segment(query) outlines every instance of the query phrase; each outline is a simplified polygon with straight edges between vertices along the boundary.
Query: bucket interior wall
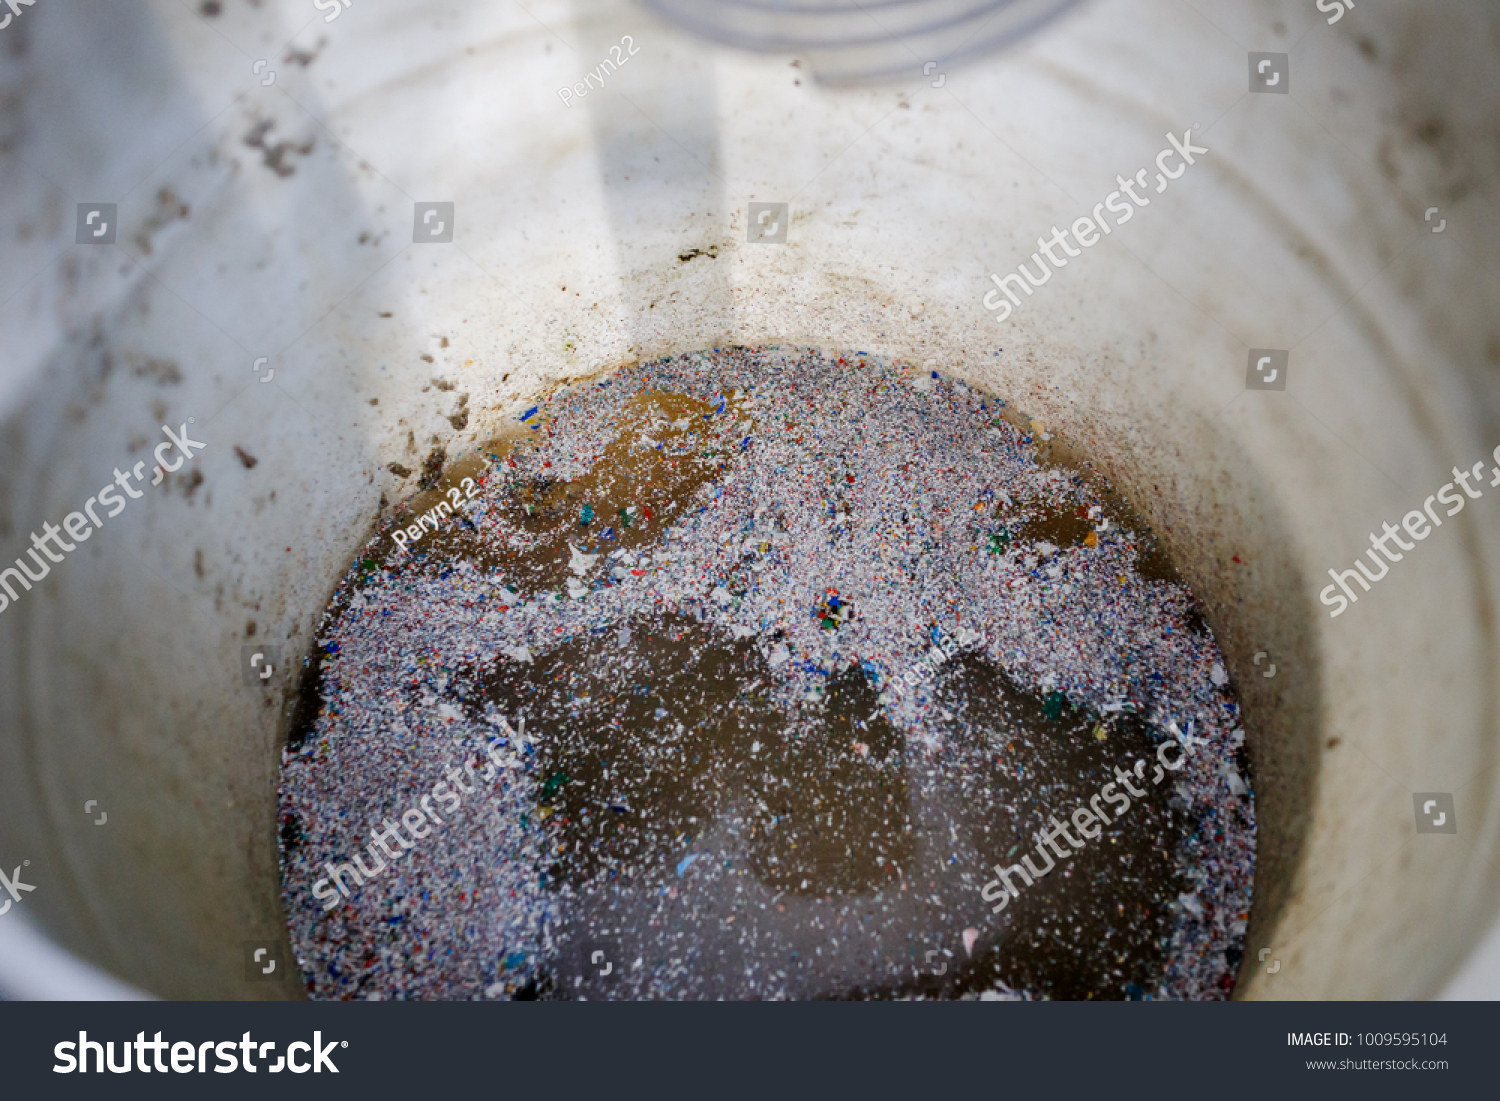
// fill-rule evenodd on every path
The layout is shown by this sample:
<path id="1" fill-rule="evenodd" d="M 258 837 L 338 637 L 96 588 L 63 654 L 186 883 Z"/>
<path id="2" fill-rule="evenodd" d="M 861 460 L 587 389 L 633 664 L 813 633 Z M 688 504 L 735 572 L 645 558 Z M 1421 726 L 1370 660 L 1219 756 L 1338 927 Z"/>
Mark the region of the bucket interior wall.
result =
<path id="1" fill-rule="evenodd" d="M 187 419 L 207 450 L 123 512 L 0 616 L 0 858 L 31 861 L 25 916 L 62 946 L 148 992 L 171 997 L 297 997 L 297 983 L 246 983 L 241 946 L 284 934 L 277 859 L 276 778 L 294 685 L 245 683 L 241 651 L 251 641 L 300 662 L 335 583 L 381 516 L 413 491 L 425 456 L 473 449 L 546 389 L 642 358 L 729 344 L 804 344 L 927 364 L 1003 396 L 1099 461 L 1168 543 L 1226 653 L 1251 740 L 1260 826 L 1255 900 L 1238 997 L 1410 998 L 1438 991 L 1493 920 L 1500 897 L 1494 595 L 1500 507 L 1477 500 L 1337 620 L 1317 603 L 1331 565 L 1346 569 L 1384 519 L 1398 519 L 1500 441 L 1500 321 L 1494 314 L 1500 137 L 1490 76 L 1500 51 L 1500 15 L 1479 5 L 1359 10 L 1359 29 L 1326 27 L 1312 4 L 1241 4 L 1229 27 L 1140 0 L 1099 0 L 1018 50 L 935 81 L 832 94 L 812 87 L 787 60 L 711 51 L 628 3 L 354 6 L 326 26 L 303 3 L 227 4 L 215 18 L 186 17 L 178 4 L 38 4 L 6 34 L 0 106 L 3 372 L 0 376 L 0 536 L 7 556 L 46 520 L 58 522 Z M 980 300 L 1044 238 L 1089 210 L 1190 126 L 1208 154 L 997 324 Z M 1292 50 L 1296 97 L 1245 94 L 1245 49 Z M 1464 844 L 1413 832 L 1412 791 L 1454 791 Z M 73 246 L 76 201 L 118 202 L 117 244 Z M 1291 349 L 1287 392 L 1245 391 L 1248 348 Z M 747 243 L 749 201 L 790 203 L 787 244 Z M 414 202 L 454 202 L 453 243 L 412 244 Z M 560 97 L 628 35 L 640 52 L 569 105 Z M 1423 223 L 1428 205 L 1440 205 L 1447 235 Z"/>

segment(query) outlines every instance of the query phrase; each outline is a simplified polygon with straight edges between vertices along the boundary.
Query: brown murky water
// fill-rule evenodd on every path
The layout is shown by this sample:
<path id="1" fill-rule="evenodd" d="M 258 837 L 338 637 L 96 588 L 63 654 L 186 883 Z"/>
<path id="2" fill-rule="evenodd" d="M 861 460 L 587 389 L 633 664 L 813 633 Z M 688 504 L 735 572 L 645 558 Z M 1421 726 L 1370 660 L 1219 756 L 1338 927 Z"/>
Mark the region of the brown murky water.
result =
<path id="1" fill-rule="evenodd" d="M 692 961 L 698 997 L 734 996 L 745 964 L 742 933 L 752 929 L 758 957 L 779 959 L 795 996 L 864 997 L 962 993 L 1004 983 L 1062 998 L 1123 997 L 1131 983 L 1144 989 L 1160 965 L 1176 883 L 1172 850 L 1187 824 L 1159 791 L 1121 820 L 1112 838 L 1074 857 L 1045 893 L 1026 894 L 1012 907 L 1011 938 L 982 940 L 971 956 L 954 940 L 952 922 L 973 908 L 973 890 L 954 873 L 1004 854 L 1010 863 L 1058 809 L 1087 801 L 1122 759 L 1155 752 L 1142 724 L 1128 715 L 1107 723 L 1024 693 L 984 659 L 965 654 L 940 695 L 952 737 L 939 755 L 914 751 L 882 715 L 874 689 L 853 665 L 830 677 L 822 699 L 788 712 L 756 692 L 770 674 L 757 650 L 683 617 L 568 643 L 530 665 L 504 664 L 485 679 L 485 691 L 507 715 L 523 711 L 547 736 L 539 752 L 538 797 L 552 843 L 551 882 L 575 895 L 572 929 L 590 943 L 611 929 L 629 930 L 634 950 L 655 949 L 652 974 L 673 957 Z M 559 972 L 553 990 L 622 996 L 639 992 L 628 975 L 603 991 L 577 963 Z M 674 869 L 687 857 L 715 871 L 686 879 Z"/>

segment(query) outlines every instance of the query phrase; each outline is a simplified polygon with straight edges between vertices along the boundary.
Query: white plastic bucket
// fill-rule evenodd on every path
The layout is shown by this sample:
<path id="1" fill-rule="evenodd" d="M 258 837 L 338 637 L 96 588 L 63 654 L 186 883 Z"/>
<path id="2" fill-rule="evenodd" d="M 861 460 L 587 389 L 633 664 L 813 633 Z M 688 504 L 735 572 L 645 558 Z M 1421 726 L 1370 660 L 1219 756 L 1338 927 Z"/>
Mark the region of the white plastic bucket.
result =
<path id="1" fill-rule="evenodd" d="M 547 385 L 643 357 L 727 343 L 807 343 L 936 364 L 1007 397 L 1103 462 L 1172 547 L 1226 653 L 1244 705 L 1256 766 L 1260 860 L 1240 997 L 1412 998 L 1438 993 L 1492 922 L 1500 899 L 1494 573 L 1500 496 L 1486 489 L 1337 620 L 1317 600 L 1331 566 L 1346 570 L 1377 532 L 1500 444 L 1494 271 L 1496 13 L 1479 5 L 1361 6 L 1331 27 L 1312 3 L 1251 2 L 1217 21 L 1147 0 L 1099 0 L 998 60 L 884 89 L 829 94 L 786 59 L 717 52 L 626 3 L 374 4 L 236 3 L 204 19 L 173 3 L 44 0 L 0 30 L 0 329 L 0 559 L 70 513 L 189 418 L 206 451 L 124 510 L 0 615 L 0 866 L 26 865 L 31 892 L 0 920 L 0 980 L 23 994 L 85 992 L 62 966 L 22 975 L 23 922 L 109 976 L 165 997 L 295 996 L 296 984 L 246 982 L 245 944 L 286 938 L 279 909 L 275 786 L 289 691 L 244 678 L 245 644 L 305 654 L 333 585 L 382 512 L 416 487 L 387 468 L 474 445 Z M 1071 225 L 1188 129 L 1209 153 L 997 323 L 983 297 L 1057 226 Z M 1247 93 L 1247 50 L 1288 53 L 1290 95 Z M 1413 792 L 1453 793 L 1458 834 L 1417 834 Z M 1246 391 L 1249 349 L 1289 350 L 1287 390 Z M 74 244 L 78 203 L 116 203 L 115 245 Z M 789 203 L 786 244 L 747 243 L 749 202 Z M 414 244 L 417 202 L 454 202 L 452 243 Z M 453 427 L 454 398 L 434 376 L 470 395 L 466 428 Z"/>

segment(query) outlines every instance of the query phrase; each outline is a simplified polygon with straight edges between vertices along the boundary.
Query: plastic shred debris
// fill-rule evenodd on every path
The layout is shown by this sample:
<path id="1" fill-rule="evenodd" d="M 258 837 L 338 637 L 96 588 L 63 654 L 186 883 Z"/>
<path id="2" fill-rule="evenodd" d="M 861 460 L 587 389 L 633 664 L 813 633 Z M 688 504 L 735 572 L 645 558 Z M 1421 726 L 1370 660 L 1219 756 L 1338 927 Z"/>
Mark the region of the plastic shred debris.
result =
<path id="1" fill-rule="evenodd" d="M 1051 433 L 979 391 L 932 371 L 786 348 L 727 348 L 637 363 L 555 395 L 520 416 L 529 433 L 483 445 L 462 536 L 388 566 L 367 546 L 315 644 L 324 655 L 318 712 L 309 732 L 282 755 L 282 897 L 312 997 L 509 998 L 560 979 L 568 997 L 578 936 L 599 927 L 628 945 L 610 996 L 634 998 L 812 998 L 857 989 L 999 1001 L 1058 996 L 1058 976 L 1095 997 L 1225 998 L 1243 945 L 1255 854 L 1254 778 L 1234 765 L 1240 718 L 1217 643 L 1192 625 L 1193 598 L 1179 582 L 1143 578 L 1139 554 L 1150 538 L 1118 494 L 1038 448 Z M 1035 986 L 1018 992 L 997 981 L 982 939 L 1000 932 L 981 893 L 994 865 L 1019 864 L 1054 817 L 1066 823 L 1119 769 L 1148 794 L 1123 817 L 1004 915 L 1006 953 Z M 326 865 L 378 858 L 369 836 L 428 794 L 434 820 L 419 850 L 339 897 L 327 916 L 311 889 Z M 971 961 L 917 994 L 908 945 L 953 946 L 954 927 Z M 1166 946 L 1141 967 L 1115 967 L 1132 944 Z M 1173 739 L 1181 767 L 1154 780 L 1157 749 Z M 745 967 L 702 966 L 725 951 Z"/>
<path id="2" fill-rule="evenodd" d="M 1234 765 L 1230 764 L 1225 767 L 1224 773 L 1230 794 L 1237 797 L 1246 794 L 1248 789 Z"/>
<path id="3" fill-rule="evenodd" d="M 590 555 L 582 553 L 575 545 L 569 544 L 571 552 L 571 557 L 569 566 L 570 570 L 580 577 L 595 565 L 600 555 Z"/>

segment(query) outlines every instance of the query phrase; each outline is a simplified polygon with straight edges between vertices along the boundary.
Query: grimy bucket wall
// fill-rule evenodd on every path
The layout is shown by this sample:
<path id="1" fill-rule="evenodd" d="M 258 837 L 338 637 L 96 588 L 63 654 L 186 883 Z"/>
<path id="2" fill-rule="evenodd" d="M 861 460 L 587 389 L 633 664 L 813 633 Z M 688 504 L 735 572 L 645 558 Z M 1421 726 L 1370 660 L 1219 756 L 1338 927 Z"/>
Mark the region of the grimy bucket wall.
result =
<path id="1" fill-rule="evenodd" d="M 283 934 L 276 853 L 274 786 L 292 686 L 243 676 L 244 645 L 279 647 L 283 673 L 308 649 L 332 586 L 383 510 L 414 491 L 423 456 L 440 444 L 451 456 L 485 438 L 544 388 L 642 357 L 726 343 L 805 343 L 927 362 L 1003 395 L 1102 461 L 1170 543 L 1225 649 L 1244 704 L 1257 770 L 1261 852 L 1241 997 L 1415 997 L 1437 992 L 1495 917 L 1499 892 L 1494 579 L 1500 499 L 1475 500 L 1336 620 L 1317 602 L 1331 566 L 1347 569 L 1382 520 L 1397 519 L 1500 443 L 1494 204 L 1500 145 L 1484 74 L 1495 66 L 1500 17 L 1480 5 L 1365 6 L 1331 27 L 1310 3 L 1248 3 L 1215 23 L 1144 0 L 1099 0 L 1003 58 L 877 90 L 824 92 L 786 60 L 713 52 L 625 3 L 352 5 L 327 24 L 305 2 L 226 5 L 217 17 L 123 1 L 30 7 L 0 38 L 0 276 L 5 356 L 0 381 L 0 531 L 7 560 L 44 521 L 58 522 L 189 418 L 205 453 L 128 508 L 0 616 L 0 860 L 30 863 L 22 917 L 75 954 L 150 993 L 181 997 L 296 996 L 296 983 L 246 983 L 242 944 Z M 1208 153 L 997 325 L 982 298 L 1049 233 L 1083 215 L 1188 128 Z M 1289 52 L 1292 95 L 1246 94 L 1246 50 Z M 1460 836 L 1414 834 L 1412 791 L 1454 791 Z M 1245 391 L 1248 349 L 1290 349 L 1286 392 Z M 115 244 L 74 245 L 76 202 L 117 203 Z M 746 243 L 750 201 L 791 204 L 785 245 Z M 413 203 L 454 202 L 452 243 L 413 244 Z M 638 52 L 569 104 L 556 94 L 596 68 L 627 35 Z"/>

